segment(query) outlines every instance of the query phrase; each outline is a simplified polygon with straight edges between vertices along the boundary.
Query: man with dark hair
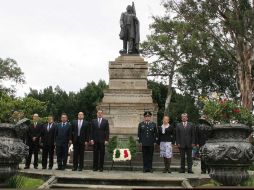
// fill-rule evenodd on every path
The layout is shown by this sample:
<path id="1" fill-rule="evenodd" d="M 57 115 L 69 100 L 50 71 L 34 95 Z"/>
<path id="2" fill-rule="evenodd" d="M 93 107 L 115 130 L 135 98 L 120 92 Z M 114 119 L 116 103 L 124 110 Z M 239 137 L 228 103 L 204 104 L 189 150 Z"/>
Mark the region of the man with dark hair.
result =
<path id="1" fill-rule="evenodd" d="M 158 137 L 158 133 L 157 128 L 155 123 L 151 121 L 152 112 L 147 111 L 145 112 L 144 113 L 144 121 L 138 124 L 138 140 L 141 145 L 142 145 L 143 163 L 143 172 L 153 172 L 152 167 L 153 158 L 154 146 L 156 144 Z"/>
<path id="2" fill-rule="evenodd" d="M 29 147 L 29 154 L 26 159 L 25 169 L 29 169 L 30 167 L 32 155 L 34 155 L 34 168 L 37 169 L 38 169 L 38 158 L 39 146 L 39 142 L 41 134 L 41 126 L 39 123 L 39 115 L 35 113 L 32 118 L 34 118 L 33 119 L 30 126 L 29 127 L 27 133 L 27 141 L 26 139 L 27 144 Z"/>
<path id="3" fill-rule="evenodd" d="M 195 139 L 196 141 L 195 134 L 195 129 L 193 124 L 189 122 L 188 121 L 188 117 L 187 113 L 183 113 L 181 116 L 181 118 L 182 122 L 178 123 L 176 127 L 176 142 L 178 147 L 180 151 L 181 162 L 181 166 L 180 173 L 185 173 L 185 153 L 187 156 L 187 161 L 188 169 L 188 173 L 193 173 L 192 168 L 192 149 L 195 145 Z"/>
<path id="4" fill-rule="evenodd" d="M 74 151 L 73 156 L 73 169 L 71 170 L 76 171 L 77 169 L 80 171 L 82 171 L 84 166 L 84 156 L 85 146 L 87 145 L 89 136 L 88 132 L 89 124 L 88 122 L 84 120 L 84 114 L 83 112 L 79 112 L 78 115 L 78 119 L 72 122 L 72 139 Z"/>
<path id="5" fill-rule="evenodd" d="M 71 127 L 70 123 L 67 122 L 68 119 L 67 114 L 63 113 L 61 116 L 61 122 L 57 124 L 55 135 L 55 139 L 56 149 L 57 158 L 58 170 L 65 170 L 67 162 L 68 154 L 68 144 L 72 144 L 71 137 Z"/>
<path id="6" fill-rule="evenodd" d="M 91 133 L 90 137 L 91 143 L 93 146 L 94 151 L 93 158 L 93 171 L 97 171 L 99 169 L 100 172 L 103 172 L 104 159 L 105 153 L 105 145 L 109 144 L 108 143 L 109 137 L 109 125 L 108 120 L 104 119 L 103 116 L 103 111 L 100 109 L 98 109 L 97 114 L 97 119 L 93 119 L 91 123 Z"/>
<path id="7" fill-rule="evenodd" d="M 47 167 L 47 161 L 49 157 L 49 162 L 48 169 L 52 169 L 53 165 L 53 161 L 55 144 L 55 138 L 56 124 L 54 123 L 54 119 L 52 115 L 48 116 L 48 121 L 47 123 L 43 125 L 41 136 L 41 140 L 43 145 L 42 158 L 42 169 L 46 169 Z"/>

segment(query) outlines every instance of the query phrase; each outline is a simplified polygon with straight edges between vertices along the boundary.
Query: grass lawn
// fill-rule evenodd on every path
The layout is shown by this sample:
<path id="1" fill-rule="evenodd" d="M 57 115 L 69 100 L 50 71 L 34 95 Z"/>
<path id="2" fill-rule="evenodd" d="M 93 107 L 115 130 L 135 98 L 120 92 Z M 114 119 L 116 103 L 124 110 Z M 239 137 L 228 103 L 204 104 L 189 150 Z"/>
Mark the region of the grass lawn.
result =
<path id="1" fill-rule="evenodd" d="M 17 175 L 15 176 L 14 176 L 7 181 L 8 186 L 9 188 L 24 189 L 35 189 L 42 185 L 45 182 L 41 179 L 32 178 L 21 175 Z"/>

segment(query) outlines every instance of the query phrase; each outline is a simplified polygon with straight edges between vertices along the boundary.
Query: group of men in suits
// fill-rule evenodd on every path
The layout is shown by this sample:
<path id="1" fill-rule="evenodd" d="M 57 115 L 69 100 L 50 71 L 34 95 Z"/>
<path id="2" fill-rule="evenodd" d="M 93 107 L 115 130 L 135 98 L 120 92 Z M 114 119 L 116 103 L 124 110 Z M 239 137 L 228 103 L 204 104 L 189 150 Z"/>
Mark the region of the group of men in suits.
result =
<path id="1" fill-rule="evenodd" d="M 64 112 L 61 116 L 61 122 L 55 124 L 52 116 L 49 116 L 47 124 L 41 125 L 38 122 L 39 114 L 33 114 L 33 122 L 29 127 L 27 133 L 27 144 L 29 147 L 29 154 L 26 159 L 26 164 L 25 169 L 30 168 L 31 158 L 34 153 L 34 168 L 38 169 L 38 156 L 40 141 L 42 144 L 42 168 L 46 169 L 48 165 L 48 169 L 52 169 L 53 165 L 54 151 L 56 150 L 58 170 L 64 170 L 66 167 L 68 155 L 68 149 L 71 143 L 73 146 L 74 151 L 73 156 L 73 171 L 77 170 L 82 171 L 84 167 L 84 155 L 85 147 L 89 144 L 93 145 L 93 171 L 103 171 L 105 151 L 105 145 L 107 145 L 109 140 L 109 125 L 108 120 L 104 119 L 102 110 L 97 110 L 97 118 L 92 120 L 90 123 L 84 120 L 84 113 L 79 111 L 77 119 L 70 123 L 66 114 Z M 187 163 L 188 173 L 193 173 L 192 168 L 192 149 L 197 143 L 195 131 L 195 126 L 190 122 L 188 122 L 188 115 L 185 113 L 181 115 L 181 122 L 176 125 L 176 144 L 180 150 L 181 164 L 180 173 L 185 173 L 185 157 L 187 154 Z M 142 145 L 143 163 L 143 172 L 153 172 L 152 167 L 154 147 L 158 139 L 158 133 L 156 124 L 150 120 L 152 115 L 149 111 L 144 113 L 144 121 L 140 122 L 138 128 L 138 142 Z M 47 163 L 49 159 L 49 164 Z"/>
<path id="2" fill-rule="evenodd" d="M 107 120 L 103 118 L 103 111 L 98 109 L 97 114 L 97 118 L 90 123 L 84 119 L 84 112 L 78 112 L 78 118 L 72 122 L 68 122 L 68 116 L 64 112 L 61 116 L 61 122 L 57 123 L 54 122 L 53 116 L 48 116 L 48 120 L 46 124 L 40 125 L 38 119 L 39 118 L 38 114 L 34 114 L 32 122 L 28 129 L 27 134 L 26 142 L 29 147 L 29 154 L 26 159 L 25 169 L 31 168 L 30 167 L 32 155 L 34 155 L 34 168 L 37 169 L 38 167 L 38 154 L 40 147 L 40 142 L 42 145 L 42 169 L 46 169 L 48 164 L 48 169 L 52 169 L 54 156 L 54 151 L 56 151 L 57 161 L 57 170 L 65 170 L 67 165 L 68 151 L 70 145 L 73 144 L 73 171 L 82 171 L 84 167 L 84 154 L 85 148 L 89 143 L 93 146 L 94 150 L 93 165 L 93 170 L 102 172 L 103 168 L 105 152 L 105 146 L 108 142 L 109 138 L 109 124 Z"/>

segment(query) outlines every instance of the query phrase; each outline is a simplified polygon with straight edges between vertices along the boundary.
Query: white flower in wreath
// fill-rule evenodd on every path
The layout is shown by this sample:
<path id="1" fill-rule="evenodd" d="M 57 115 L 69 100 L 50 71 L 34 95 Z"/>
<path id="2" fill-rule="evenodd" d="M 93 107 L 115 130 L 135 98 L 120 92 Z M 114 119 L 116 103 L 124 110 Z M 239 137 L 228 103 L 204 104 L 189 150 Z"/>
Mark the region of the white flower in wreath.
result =
<path id="1" fill-rule="evenodd" d="M 114 148 L 113 156 L 113 160 L 114 162 L 121 161 L 130 161 L 131 159 L 131 154 L 129 149 L 122 149 L 116 148 L 115 150 Z"/>

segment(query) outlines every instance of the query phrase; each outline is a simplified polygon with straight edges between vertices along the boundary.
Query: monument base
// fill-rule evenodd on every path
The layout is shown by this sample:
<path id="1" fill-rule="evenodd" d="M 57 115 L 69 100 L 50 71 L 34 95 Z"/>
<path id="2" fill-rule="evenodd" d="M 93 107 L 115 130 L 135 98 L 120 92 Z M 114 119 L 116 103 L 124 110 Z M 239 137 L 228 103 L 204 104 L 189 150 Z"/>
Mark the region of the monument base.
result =
<path id="1" fill-rule="evenodd" d="M 152 120 L 157 123 L 157 112 L 158 108 L 157 104 L 153 103 L 152 96 L 152 90 L 147 88 L 147 81 L 148 65 L 141 56 L 137 55 L 122 55 L 117 58 L 109 63 L 109 89 L 104 90 L 104 96 L 101 104 L 97 105 L 102 109 L 104 113 L 104 117 L 109 120 L 110 130 L 111 136 L 137 136 L 138 126 L 139 122 L 143 121 L 143 117 L 144 111 L 150 111 L 153 115 Z"/>

